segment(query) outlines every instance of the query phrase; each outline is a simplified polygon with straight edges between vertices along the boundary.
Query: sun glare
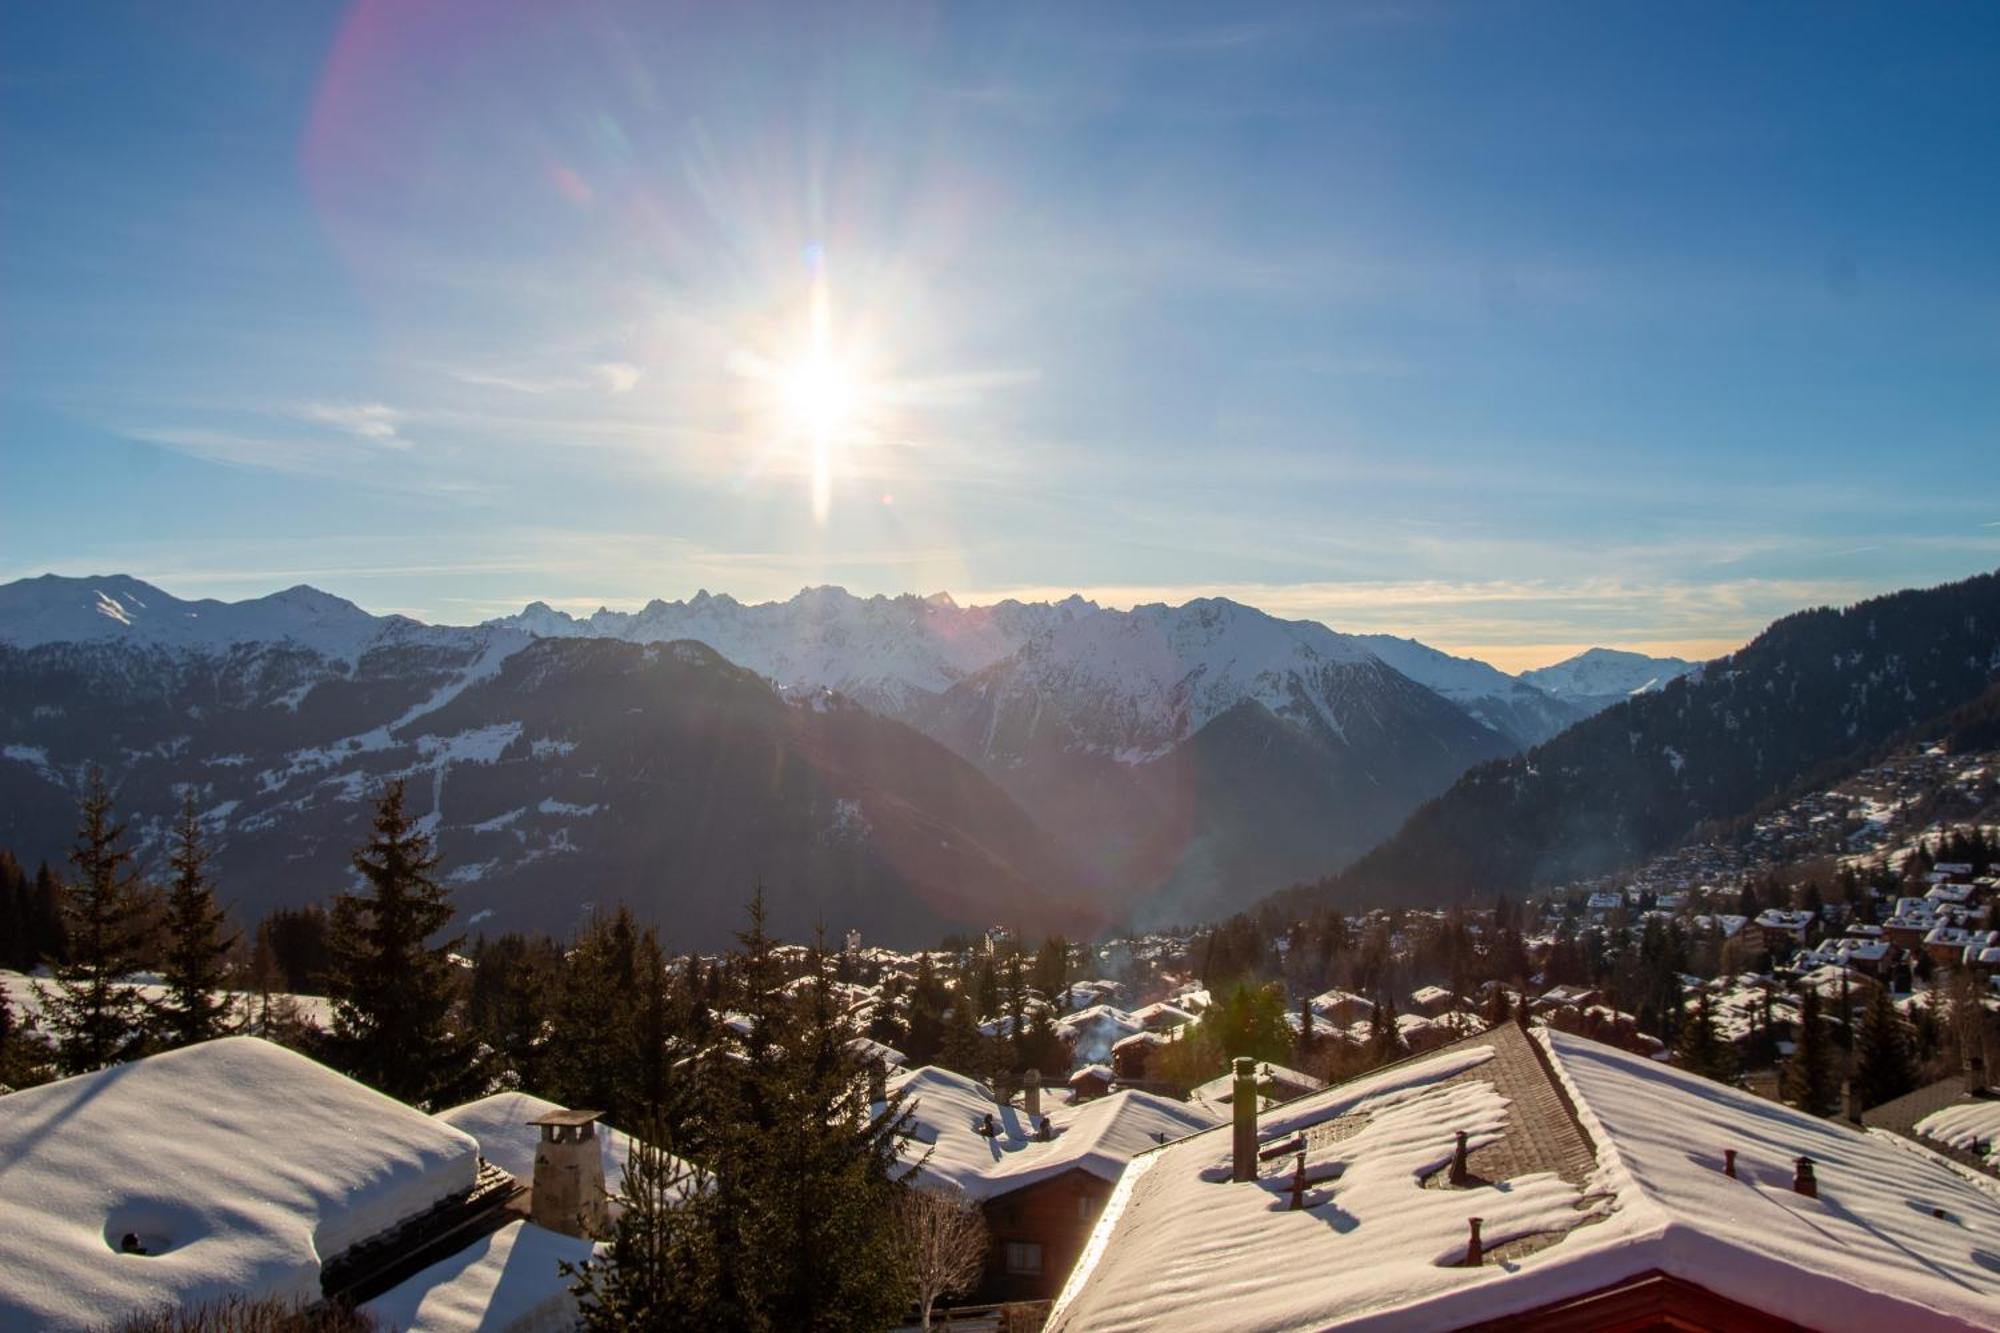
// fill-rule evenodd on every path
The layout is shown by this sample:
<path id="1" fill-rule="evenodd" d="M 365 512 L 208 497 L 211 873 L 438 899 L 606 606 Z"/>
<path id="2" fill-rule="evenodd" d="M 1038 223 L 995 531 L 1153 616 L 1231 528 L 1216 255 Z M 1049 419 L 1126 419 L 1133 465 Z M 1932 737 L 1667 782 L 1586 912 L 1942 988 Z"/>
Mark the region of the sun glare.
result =
<path id="1" fill-rule="evenodd" d="M 870 383 L 851 351 L 837 346 L 824 267 L 816 254 L 804 329 L 787 357 L 750 361 L 751 373 L 768 394 L 767 408 L 782 447 L 802 459 L 810 476 L 812 510 L 816 522 L 825 523 L 830 510 L 835 475 L 843 452 L 866 430 Z"/>

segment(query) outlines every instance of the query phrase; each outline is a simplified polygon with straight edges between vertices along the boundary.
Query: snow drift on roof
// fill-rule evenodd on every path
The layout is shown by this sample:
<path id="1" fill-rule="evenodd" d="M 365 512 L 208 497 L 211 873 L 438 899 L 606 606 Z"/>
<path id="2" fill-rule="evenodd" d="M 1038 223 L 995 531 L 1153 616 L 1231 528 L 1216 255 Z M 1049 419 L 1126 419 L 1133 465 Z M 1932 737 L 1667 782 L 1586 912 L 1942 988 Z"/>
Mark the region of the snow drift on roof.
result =
<path id="1" fill-rule="evenodd" d="M 590 1241 L 567 1236 L 526 1222 L 515 1222 L 425 1269 L 362 1307 L 362 1312 L 375 1318 L 383 1328 L 410 1333 L 566 1333 L 576 1325 L 578 1307 L 559 1265 L 586 1261 L 595 1249 Z"/>
<path id="2" fill-rule="evenodd" d="M 1493 1084 L 1447 1079 L 1492 1045 L 1478 1039 L 1292 1104 L 1259 1124 L 1266 1140 L 1343 1117 L 1344 1136 L 1309 1141 L 1309 1171 L 1339 1176 L 1316 1184 L 1302 1211 L 1288 1211 L 1278 1183 L 1290 1177 L 1292 1158 L 1268 1164 L 1259 1183 L 1228 1183 L 1228 1134 L 1205 1134 L 1136 1158 L 1116 1190 L 1059 1304 L 1051 1329 L 1405 1329 L 1450 1327 L 1534 1310 L 1658 1270 L 1784 1320 L 1822 1329 L 1994 1328 L 2000 1316 L 2000 1198 L 1923 1150 L 1888 1142 L 1577 1036 L 1538 1033 L 1553 1078 L 1596 1147 L 1596 1168 L 1580 1188 L 1544 1171 L 1469 1190 L 1419 1190 L 1418 1176 L 1449 1159 L 1454 1129 L 1466 1128 L 1478 1143 L 1523 1132 Z M 1562 1232 L 1560 1240 L 1496 1265 L 1457 1267 L 1471 1215 L 1483 1216 L 1488 1243 L 1535 1230 Z M 1817 1162 L 1818 1199 L 1793 1192 L 1793 1160 L 1803 1154 Z M 1736 1179 L 1720 1170 L 1723 1148 L 1739 1153 Z"/>
<path id="3" fill-rule="evenodd" d="M 224 1038 L 0 1098 L 0 1328 L 90 1329 L 135 1309 L 198 1303 L 236 1293 L 318 1299 L 321 1262 L 476 1183 L 477 1147 L 469 1136 L 290 1051 L 254 1038 Z M 120 1253 L 124 1234 L 135 1233 L 149 1254 Z"/>

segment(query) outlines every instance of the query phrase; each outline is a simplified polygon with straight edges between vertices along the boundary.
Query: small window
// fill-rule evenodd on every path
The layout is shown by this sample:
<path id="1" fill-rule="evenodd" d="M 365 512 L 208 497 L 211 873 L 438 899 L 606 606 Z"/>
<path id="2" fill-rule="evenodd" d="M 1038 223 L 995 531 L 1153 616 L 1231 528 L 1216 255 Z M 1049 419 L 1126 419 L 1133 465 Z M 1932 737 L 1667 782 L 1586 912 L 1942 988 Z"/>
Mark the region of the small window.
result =
<path id="1" fill-rule="evenodd" d="M 1043 1270 L 1042 1245 L 1032 1242 L 1007 1242 L 1007 1270 L 1012 1274 L 1040 1275 Z"/>

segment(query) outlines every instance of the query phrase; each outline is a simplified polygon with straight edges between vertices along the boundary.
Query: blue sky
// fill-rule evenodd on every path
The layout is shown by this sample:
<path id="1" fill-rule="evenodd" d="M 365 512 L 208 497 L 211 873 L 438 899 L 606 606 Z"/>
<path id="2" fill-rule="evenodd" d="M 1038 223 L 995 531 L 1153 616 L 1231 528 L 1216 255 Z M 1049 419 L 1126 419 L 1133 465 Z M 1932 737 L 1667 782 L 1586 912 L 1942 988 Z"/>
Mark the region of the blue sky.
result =
<path id="1" fill-rule="evenodd" d="M 129 571 L 184 595 L 248 596 L 304 580 L 378 609 L 467 622 L 538 599 L 582 609 L 718 590 L 761 599 L 832 581 L 858 592 L 1088 593 L 1115 604 L 1220 593 L 1346 629 L 1403 632 L 1519 668 L 1595 643 L 1716 652 L 1790 609 L 2000 567 L 2000 12 L 1988 6 L 1278 5 L 361 4 L 11 5 L 0 11 L 0 575 Z M 800 407 L 796 385 L 813 346 L 838 390 Z M 822 342 L 808 333 L 816 277 L 826 298 Z"/>

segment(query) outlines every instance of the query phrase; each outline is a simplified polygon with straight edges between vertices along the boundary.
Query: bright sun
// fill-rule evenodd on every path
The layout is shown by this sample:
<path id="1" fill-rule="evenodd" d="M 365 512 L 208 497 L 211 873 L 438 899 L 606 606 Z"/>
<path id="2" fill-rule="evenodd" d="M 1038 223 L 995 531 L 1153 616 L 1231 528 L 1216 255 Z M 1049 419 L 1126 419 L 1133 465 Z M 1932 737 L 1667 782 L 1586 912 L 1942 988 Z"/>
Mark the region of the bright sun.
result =
<path id="1" fill-rule="evenodd" d="M 870 405 L 869 380 L 857 360 L 836 346 L 824 270 L 814 272 L 803 336 L 788 357 L 769 362 L 758 360 L 752 374 L 764 384 L 784 447 L 800 450 L 810 469 L 812 510 L 816 521 L 825 523 L 830 509 L 834 476 L 842 453 L 866 432 Z"/>

